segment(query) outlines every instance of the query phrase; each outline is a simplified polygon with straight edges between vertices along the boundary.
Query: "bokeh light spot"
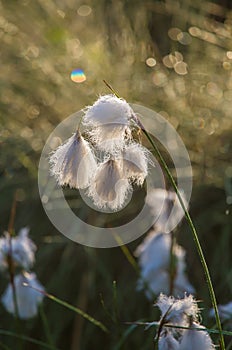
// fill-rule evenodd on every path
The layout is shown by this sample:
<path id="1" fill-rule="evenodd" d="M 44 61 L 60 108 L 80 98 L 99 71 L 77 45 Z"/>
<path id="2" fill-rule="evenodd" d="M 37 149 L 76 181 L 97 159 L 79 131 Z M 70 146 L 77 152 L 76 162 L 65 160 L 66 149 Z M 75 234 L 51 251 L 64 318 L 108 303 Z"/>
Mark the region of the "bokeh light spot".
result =
<path id="1" fill-rule="evenodd" d="M 91 14 L 92 10 L 93 9 L 89 6 L 87 5 L 83 5 L 79 7 L 77 11 L 78 15 L 83 16 L 81 17 L 85 17 Z"/>
<path id="2" fill-rule="evenodd" d="M 186 75 L 188 73 L 187 68 L 187 64 L 184 62 L 178 62 L 174 65 L 174 69 L 177 74 L 182 75 Z"/>
<path id="3" fill-rule="evenodd" d="M 167 55 L 163 58 L 163 64 L 167 67 L 169 68 L 173 68 L 174 66 L 177 62 L 177 60 L 175 56 L 171 54 Z"/>
<path id="4" fill-rule="evenodd" d="M 71 73 L 71 80 L 76 83 L 81 83 L 85 81 L 86 79 L 86 77 L 82 69 L 74 69 Z"/>
<path id="5" fill-rule="evenodd" d="M 232 51 L 228 51 L 226 54 L 228 59 L 232 59 Z"/>
<path id="6" fill-rule="evenodd" d="M 183 56 L 180 52 L 176 51 L 175 50 L 175 55 L 177 62 L 183 61 Z"/>
<path id="7" fill-rule="evenodd" d="M 223 62 L 223 64 L 222 65 L 225 70 L 230 70 L 231 68 L 231 63 L 229 62 L 225 62 L 227 61 Z"/>
<path id="8" fill-rule="evenodd" d="M 177 39 L 180 43 L 184 45 L 188 45 L 191 44 L 192 40 L 191 36 L 186 32 L 181 32 L 177 35 Z"/>
<path id="9" fill-rule="evenodd" d="M 155 58 L 151 57 L 150 57 L 146 59 L 146 62 L 147 66 L 152 67 L 154 67 L 156 65 L 156 61 Z"/>
<path id="10" fill-rule="evenodd" d="M 196 37 L 200 37 L 201 35 L 201 30 L 197 27 L 191 27 L 189 28 L 189 32 L 192 36 Z"/>
<path id="11" fill-rule="evenodd" d="M 168 35 L 172 40 L 177 41 L 178 39 L 177 37 L 179 33 L 180 35 L 181 31 L 179 28 L 170 28 L 168 32 Z"/>

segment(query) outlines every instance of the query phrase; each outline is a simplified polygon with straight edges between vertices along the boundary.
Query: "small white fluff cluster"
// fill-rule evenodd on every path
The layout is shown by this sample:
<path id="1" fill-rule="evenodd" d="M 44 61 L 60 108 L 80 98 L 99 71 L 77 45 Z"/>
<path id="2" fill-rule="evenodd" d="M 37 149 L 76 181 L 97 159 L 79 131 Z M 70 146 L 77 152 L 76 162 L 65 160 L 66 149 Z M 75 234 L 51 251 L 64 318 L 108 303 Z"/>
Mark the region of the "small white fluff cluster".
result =
<path id="1" fill-rule="evenodd" d="M 138 258 L 138 263 L 140 267 L 140 277 L 137 284 L 138 290 L 145 289 L 146 296 L 150 299 L 161 292 L 169 295 L 170 277 L 170 260 L 172 239 L 170 234 L 159 232 L 153 230 L 136 249 L 135 254 Z M 189 282 L 185 272 L 186 267 L 185 258 L 185 250 L 179 245 L 175 243 L 173 247 L 173 252 L 175 263 L 175 274 L 173 284 L 173 296 L 182 296 L 186 293 L 194 293 L 194 288 Z"/>
<path id="2" fill-rule="evenodd" d="M 122 99 L 112 95 L 101 96 L 92 106 L 87 107 L 81 124 L 86 128 L 85 132 L 90 142 L 87 142 L 78 131 L 63 144 L 50 154 L 50 173 L 56 178 L 58 185 L 63 186 L 67 185 L 72 188 L 81 189 L 86 189 L 87 194 L 98 208 L 109 208 L 112 210 L 117 210 L 122 208 L 126 200 L 128 193 L 132 191 L 132 183 L 142 186 L 148 173 L 149 154 L 148 150 L 141 145 L 135 142 L 132 137 L 132 129 L 134 125 L 133 118 L 134 113 L 128 103 Z M 100 159 L 96 158 L 97 153 Z"/>
<path id="3" fill-rule="evenodd" d="M 184 216 L 184 212 L 182 208 L 179 200 L 175 192 L 164 190 L 166 189 L 154 189 L 148 193 L 146 199 L 147 204 L 150 206 L 151 213 L 156 220 L 154 225 L 157 231 L 161 231 L 167 233 L 173 230 L 183 217 Z M 182 192 L 181 196 L 185 206 L 187 206 L 185 198 Z"/>
<path id="4" fill-rule="evenodd" d="M 207 332 L 203 330 L 195 330 L 198 328 L 205 329 L 199 322 L 199 311 L 196 300 L 191 296 L 193 295 L 186 296 L 182 299 L 176 299 L 173 297 L 169 297 L 161 293 L 156 304 L 159 308 L 161 312 L 160 327 L 160 335 L 158 340 L 159 350 L 211 350 L 215 349 L 211 339 Z M 175 326 L 184 327 L 188 327 L 189 329 L 174 328 Z M 170 325 L 174 327 L 166 327 Z"/>
<path id="5" fill-rule="evenodd" d="M 36 274 L 23 271 L 22 274 L 19 274 L 14 277 L 14 282 L 16 291 L 18 311 L 20 318 L 25 320 L 36 316 L 38 311 L 38 305 L 42 302 L 44 295 L 35 289 L 42 291 L 44 291 L 44 288 L 37 279 Z M 14 314 L 16 312 L 15 308 L 13 295 L 12 288 L 11 284 L 9 284 L 2 296 L 1 300 L 4 306 L 9 313 Z"/>
<path id="6" fill-rule="evenodd" d="M 14 285 L 15 287 L 18 311 L 20 319 L 27 319 L 36 316 L 38 309 L 38 305 L 42 302 L 44 295 L 41 293 L 29 287 L 37 288 L 43 292 L 44 288 L 37 279 L 36 274 L 29 271 L 35 261 L 35 256 L 36 246 L 32 240 L 28 236 L 29 228 L 25 227 L 20 230 L 18 236 L 12 237 L 9 233 L 5 233 L 4 237 L 0 238 L 0 269 L 5 272 L 13 268 L 13 273 L 18 272 L 14 277 Z M 8 312 L 14 314 L 16 313 L 13 294 L 12 285 L 10 282 L 1 298 L 1 301 Z M 24 286 L 25 282 L 28 286 Z"/>
<path id="7" fill-rule="evenodd" d="M 12 261 L 15 265 L 25 269 L 29 269 L 34 264 L 36 247 L 32 240 L 28 236 L 29 228 L 25 227 L 20 230 L 17 236 L 11 238 L 11 246 L 10 243 L 10 236 L 8 232 L 6 232 L 4 237 L 0 238 L 0 268 L 3 270 L 7 269 L 8 264 L 7 260 L 10 253 Z"/>

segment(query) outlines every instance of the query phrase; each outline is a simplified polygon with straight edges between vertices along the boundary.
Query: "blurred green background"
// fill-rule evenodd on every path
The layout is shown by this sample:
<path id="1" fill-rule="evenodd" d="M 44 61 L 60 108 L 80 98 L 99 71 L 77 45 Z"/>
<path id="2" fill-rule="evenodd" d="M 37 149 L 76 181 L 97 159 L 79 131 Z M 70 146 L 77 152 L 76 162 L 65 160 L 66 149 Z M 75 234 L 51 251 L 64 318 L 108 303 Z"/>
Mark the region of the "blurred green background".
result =
<path id="1" fill-rule="evenodd" d="M 128 321 L 157 319 L 158 314 L 142 292 L 136 292 L 137 275 L 120 247 L 104 250 L 83 247 L 64 238 L 50 223 L 41 205 L 37 185 L 37 169 L 41 151 L 47 138 L 56 125 L 71 114 L 94 102 L 100 94 L 110 93 L 102 80 L 107 80 L 128 102 L 141 104 L 154 110 L 163 116 L 175 127 L 188 149 L 193 168 L 194 187 L 190 207 L 209 265 L 219 302 L 226 303 L 232 299 L 231 213 L 232 189 L 232 15 L 231 1 L 147 0 L 120 1 L 94 0 L 79 1 L 71 0 L 2 0 L 0 4 L 0 37 L 1 47 L 0 92 L 0 226 L 1 232 L 7 229 L 13 198 L 17 195 L 17 210 L 15 220 L 16 233 L 22 226 L 31 226 L 30 234 L 38 247 L 35 270 L 40 280 L 49 292 L 79 307 L 103 322 L 112 330 L 108 336 L 87 321 L 49 300 L 45 300 L 44 308 L 55 344 L 62 350 L 97 349 L 152 349 L 154 330 L 144 331 L 143 326 L 133 330 L 123 323 Z M 210 307 L 210 301 L 202 270 L 189 229 L 185 221 L 179 228 L 179 242 L 187 251 L 188 270 L 190 279 L 197 291 L 197 298 L 204 301 L 204 307 Z M 40 315 L 34 320 L 22 323 L 23 333 L 47 342 Z M 12 318 L 0 305 L 0 328 L 13 330 Z M 82 69 L 87 79 L 81 83 L 74 83 L 69 76 L 74 69 Z M 11 349 L 15 349 L 12 337 L 1 336 L 1 342 Z M 4 290 L 7 280 L 3 274 L 0 279 L 0 293 Z M 102 299 L 109 314 L 117 313 L 114 323 L 101 305 Z M 127 246 L 132 253 L 143 237 Z M 26 342 L 23 348 L 32 350 L 40 347 Z"/>

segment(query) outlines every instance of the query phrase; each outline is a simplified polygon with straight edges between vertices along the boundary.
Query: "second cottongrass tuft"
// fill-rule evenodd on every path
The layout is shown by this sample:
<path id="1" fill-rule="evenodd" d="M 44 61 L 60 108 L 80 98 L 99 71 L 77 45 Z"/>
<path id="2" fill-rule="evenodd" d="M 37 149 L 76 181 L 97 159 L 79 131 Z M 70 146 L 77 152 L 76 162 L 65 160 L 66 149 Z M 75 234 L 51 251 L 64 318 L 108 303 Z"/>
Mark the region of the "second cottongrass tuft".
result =
<path id="1" fill-rule="evenodd" d="M 160 318 L 158 331 L 155 339 L 158 344 L 158 350 L 214 350 L 215 347 L 211 339 L 204 326 L 200 324 L 200 311 L 198 307 L 197 302 L 191 295 L 185 297 L 181 299 L 177 299 L 173 297 L 169 297 L 161 293 L 156 304 L 161 312 L 161 318 Z"/>

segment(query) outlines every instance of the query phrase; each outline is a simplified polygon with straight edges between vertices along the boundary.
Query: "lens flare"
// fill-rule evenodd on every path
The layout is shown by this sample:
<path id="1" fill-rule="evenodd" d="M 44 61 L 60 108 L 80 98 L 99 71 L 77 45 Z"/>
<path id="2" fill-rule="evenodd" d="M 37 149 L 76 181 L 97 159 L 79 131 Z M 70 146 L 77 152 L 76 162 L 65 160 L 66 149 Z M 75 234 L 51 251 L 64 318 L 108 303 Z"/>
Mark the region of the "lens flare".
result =
<path id="1" fill-rule="evenodd" d="M 86 77 L 82 69 L 74 69 L 71 73 L 71 75 L 70 76 L 72 81 L 76 83 L 81 83 L 85 81 L 86 79 Z"/>

